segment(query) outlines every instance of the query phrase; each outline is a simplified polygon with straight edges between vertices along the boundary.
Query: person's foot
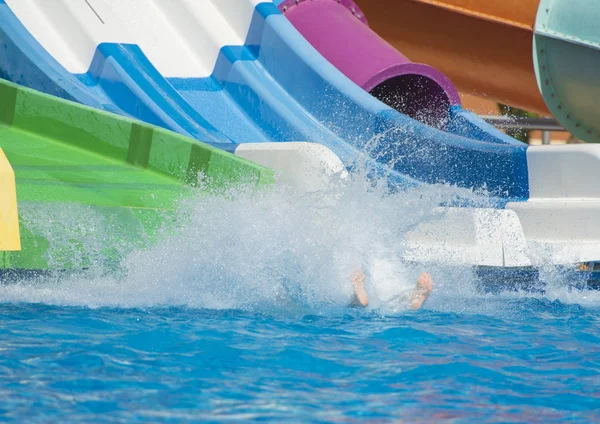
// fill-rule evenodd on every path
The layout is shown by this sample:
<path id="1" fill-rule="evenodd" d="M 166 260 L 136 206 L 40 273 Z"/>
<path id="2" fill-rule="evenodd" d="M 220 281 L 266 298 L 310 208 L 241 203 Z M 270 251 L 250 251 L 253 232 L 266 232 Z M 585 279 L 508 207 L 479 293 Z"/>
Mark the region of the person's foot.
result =
<path id="1" fill-rule="evenodd" d="M 369 303 L 368 295 L 366 291 L 365 284 L 366 276 L 361 270 L 357 270 L 353 272 L 351 277 L 353 285 L 354 292 L 355 298 L 357 304 L 363 307 L 367 307 Z"/>
<path id="2" fill-rule="evenodd" d="M 433 283 L 431 275 L 425 272 L 423 272 L 420 276 L 417 282 L 415 289 L 412 294 L 410 301 L 410 305 L 413 310 L 417 310 L 421 308 L 424 303 L 427 299 L 433 288 Z"/>

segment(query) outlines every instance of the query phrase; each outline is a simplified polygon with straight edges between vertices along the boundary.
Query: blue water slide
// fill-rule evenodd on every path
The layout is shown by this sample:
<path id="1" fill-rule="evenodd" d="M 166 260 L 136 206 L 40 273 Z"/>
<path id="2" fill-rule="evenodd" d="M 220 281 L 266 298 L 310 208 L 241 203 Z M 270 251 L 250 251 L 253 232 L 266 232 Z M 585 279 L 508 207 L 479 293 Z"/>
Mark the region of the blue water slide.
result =
<path id="1" fill-rule="evenodd" d="M 33 22 L 52 19 L 59 5 L 67 4 L 68 0 L 57 0 L 52 11 L 40 0 L 25 0 L 32 4 L 26 9 L 14 0 L 0 0 L 0 77 L 61 97 L 120 114 L 133 117 L 227 149 L 239 143 L 275 141 L 311 141 L 323 144 L 332 149 L 350 168 L 361 152 L 367 152 L 371 159 L 369 165 L 376 172 L 392 175 L 396 181 L 415 183 L 447 183 L 463 187 L 485 189 L 503 201 L 526 200 L 529 195 L 526 146 L 506 136 L 459 106 L 452 106 L 449 122 L 442 131 L 401 114 L 368 94 L 338 71 L 307 43 L 272 3 L 253 0 L 233 0 L 225 6 L 207 2 L 216 12 L 215 19 L 228 17 L 232 33 L 246 32 L 241 44 L 221 44 L 209 75 L 163 71 L 170 65 L 168 48 L 163 50 L 164 61 L 147 47 L 124 37 L 122 42 L 101 39 L 95 43 L 86 72 L 69 70 L 61 53 L 52 53 L 52 45 L 40 35 Z M 89 39 L 88 29 L 100 23 L 60 26 L 63 36 L 57 51 L 77 52 L 82 39 Z M 125 20 L 126 14 L 102 4 L 110 0 L 94 0 L 87 2 L 103 25 L 109 25 L 114 16 Z M 246 27 L 237 23 L 239 17 L 219 8 L 247 7 L 250 2 L 253 8 Z M 198 37 L 203 36 L 203 21 L 193 22 L 193 15 L 172 12 L 181 20 L 181 28 L 188 21 L 198 28 Z M 195 57 L 177 56 L 177 64 L 183 69 L 192 69 Z M 193 51 L 199 51 L 196 40 L 187 33 L 185 40 Z M 167 23 L 182 34 L 177 21 Z M 168 21 L 172 15 L 166 14 L 160 18 Z M 193 8 L 191 0 L 181 0 Z M 145 36 L 137 30 L 135 37 Z M 73 9 L 74 2 L 65 7 Z"/>

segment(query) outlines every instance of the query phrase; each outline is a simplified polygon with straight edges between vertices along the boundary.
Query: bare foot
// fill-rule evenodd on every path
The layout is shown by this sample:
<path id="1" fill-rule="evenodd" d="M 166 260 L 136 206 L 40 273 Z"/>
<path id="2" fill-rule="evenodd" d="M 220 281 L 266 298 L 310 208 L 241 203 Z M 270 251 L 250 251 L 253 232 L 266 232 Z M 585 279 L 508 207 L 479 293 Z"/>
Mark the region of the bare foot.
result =
<path id="1" fill-rule="evenodd" d="M 433 288 L 433 283 L 431 275 L 425 272 L 423 272 L 420 276 L 417 282 L 415 289 L 412 294 L 410 301 L 410 305 L 413 310 L 417 310 L 421 308 L 424 303 L 427 299 Z"/>
<path id="2" fill-rule="evenodd" d="M 369 303 L 369 299 L 365 288 L 365 284 L 366 276 L 361 270 L 357 270 L 353 272 L 351 277 L 353 285 L 355 300 L 356 303 L 363 307 L 367 307 Z"/>

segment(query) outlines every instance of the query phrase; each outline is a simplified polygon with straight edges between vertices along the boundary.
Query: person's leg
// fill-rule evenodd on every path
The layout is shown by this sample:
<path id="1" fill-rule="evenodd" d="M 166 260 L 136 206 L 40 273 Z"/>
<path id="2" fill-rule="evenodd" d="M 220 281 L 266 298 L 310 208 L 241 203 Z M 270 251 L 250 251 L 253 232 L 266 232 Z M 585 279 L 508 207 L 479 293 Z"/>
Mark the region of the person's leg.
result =
<path id="1" fill-rule="evenodd" d="M 418 280 L 415 288 L 411 296 L 410 301 L 410 305 L 413 310 L 417 310 L 421 308 L 424 303 L 427 299 L 432 290 L 433 284 L 432 278 L 430 274 L 423 272 L 420 276 Z"/>
<path id="2" fill-rule="evenodd" d="M 365 284 L 366 277 L 363 271 L 357 269 L 352 273 L 351 279 L 353 284 L 354 294 L 354 299 L 353 304 L 359 305 L 363 307 L 367 307 L 369 303 L 368 295 L 366 291 Z"/>

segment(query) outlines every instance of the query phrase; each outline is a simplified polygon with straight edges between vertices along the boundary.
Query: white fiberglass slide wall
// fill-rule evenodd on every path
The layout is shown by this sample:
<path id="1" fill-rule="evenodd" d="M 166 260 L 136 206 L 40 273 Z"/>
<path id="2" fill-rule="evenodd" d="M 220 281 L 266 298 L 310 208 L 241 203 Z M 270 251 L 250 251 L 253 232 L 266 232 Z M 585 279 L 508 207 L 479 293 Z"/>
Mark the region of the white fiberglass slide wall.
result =
<path id="1" fill-rule="evenodd" d="M 45 49 L 72 74 L 87 73 L 99 43 L 118 43 L 138 45 L 158 70 L 166 77 L 207 77 L 211 75 L 221 48 L 228 45 L 243 45 L 250 26 L 255 7 L 261 0 L 234 1 L 228 0 L 31 0 L 5 0 L 13 12 Z"/>

